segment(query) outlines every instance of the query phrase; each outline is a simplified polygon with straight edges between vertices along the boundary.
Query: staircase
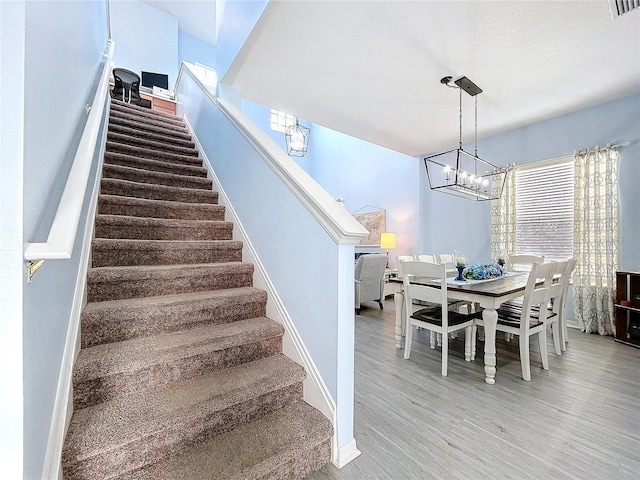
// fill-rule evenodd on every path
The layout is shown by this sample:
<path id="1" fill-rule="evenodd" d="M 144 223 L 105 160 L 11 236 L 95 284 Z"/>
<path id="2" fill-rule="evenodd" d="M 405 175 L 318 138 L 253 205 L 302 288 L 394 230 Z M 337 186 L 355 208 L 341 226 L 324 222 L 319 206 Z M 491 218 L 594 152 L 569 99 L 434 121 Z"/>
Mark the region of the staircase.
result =
<path id="1" fill-rule="evenodd" d="M 64 479 L 302 479 L 329 461 L 332 427 L 328 419 L 302 400 L 304 369 L 282 354 L 283 326 L 265 316 L 267 293 L 252 286 L 253 265 L 241 262 L 242 242 L 232 240 L 232 224 L 224 220 L 225 208 L 216 204 L 218 196 L 181 119 L 113 100 L 112 104 L 87 288 L 87 304 L 81 316 L 81 349 L 74 367 L 74 411 L 64 445 L 62 462 Z"/>

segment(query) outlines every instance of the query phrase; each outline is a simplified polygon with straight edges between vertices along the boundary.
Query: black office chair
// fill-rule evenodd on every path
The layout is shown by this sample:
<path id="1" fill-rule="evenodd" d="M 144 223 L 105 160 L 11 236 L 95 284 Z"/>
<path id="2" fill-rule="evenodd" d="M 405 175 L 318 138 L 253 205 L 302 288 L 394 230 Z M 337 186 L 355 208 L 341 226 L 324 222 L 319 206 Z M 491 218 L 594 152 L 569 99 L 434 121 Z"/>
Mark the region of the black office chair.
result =
<path id="1" fill-rule="evenodd" d="M 111 93 L 112 98 L 147 108 L 151 108 L 151 101 L 140 97 L 139 89 L 140 81 L 140 77 L 134 72 L 120 68 L 113 68 L 114 83 L 114 87 Z"/>

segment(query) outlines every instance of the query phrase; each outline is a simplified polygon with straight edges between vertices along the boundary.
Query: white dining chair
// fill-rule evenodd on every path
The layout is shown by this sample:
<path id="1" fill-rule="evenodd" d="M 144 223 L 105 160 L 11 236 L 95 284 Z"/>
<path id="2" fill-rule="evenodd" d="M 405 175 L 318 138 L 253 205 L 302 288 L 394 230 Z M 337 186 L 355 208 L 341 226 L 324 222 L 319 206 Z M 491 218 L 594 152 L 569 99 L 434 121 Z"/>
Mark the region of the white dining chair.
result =
<path id="1" fill-rule="evenodd" d="M 424 262 L 433 263 L 433 264 L 438 263 L 436 259 L 435 255 L 429 254 L 419 254 L 414 256 L 416 261 Z"/>
<path id="2" fill-rule="evenodd" d="M 402 273 L 405 307 L 405 345 L 404 358 L 409 360 L 412 343 L 413 326 L 426 329 L 442 336 L 442 353 L 441 372 L 442 376 L 447 376 L 448 364 L 448 333 L 465 329 L 465 361 L 472 361 L 475 349 L 472 328 L 477 314 L 463 314 L 450 310 L 447 294 L 447 286 L 445 265 L 419 261 L 409 261 L 402 264 Z M 433 280 L 433 285 L 416 284 L 411 281 L 416 277 Z M 427 302 L 427 306 L 414 304 L 416 301 Z M 431 348 L 436 348 L 431 341 Z"/>
<path id="3" fill-rule="evenodd" d="M 577 261 L 576 259 L 570 259 L 564 262 L 558 262 L 555 274 L 555 280 L 552 285 L 550 299 L 551 303 L 547 322 L 552 325 L 552 331 L 556 355 L 561 355 L 561 351 L 566 351 L 566 344 L 568 340 L 565 308 L 567 295 L 571 277 Z"/>
<path id="4" fill-rule="evenodd" d="M 509 255 L 506 264 L 506 271 L 529 271 L 532 264 L 536 263 L 540 264 L 544 263 L 544 255 L 537 255 L 521 254 L 519 255 L 515 254 L 513 255 Z"/>
<path id="5" fill-rule="evenodd" d="M 526 272 L 530 271 L 533 264 L 536 263 L 540 264 L 544 263 L 544 256 L 540 255 L 520 254 L 521 255 L 513 254 L 514 255 L 509 255 L 505 266 L 506 271 L 509 272 L 525 271 Z M 504 337 L 506 342 L 510 342 L 513 336 L 511 333 L 505 333 Z"/>
<path id="6" fill-rule="evenodd" d="M 439 263 L 443 263 L 445 264 L 447 273 L 456 273 L 457 271 L 455 267 L 455 263 L 454 256 L 455 255 L 448 253 L 444 254 L 438 254 L 438 257 Z"/>
<path id="7" fill-rule="evenodd" d="M 521 307 L 515 308 L 508 302 L 504 304 L 497 310 L 498 318 L 496 330 L 519 336 L 519 350 L 521 363 L 522 377 L 525 381 L 531 381 L 530 355 L 529 348 L 531 336 L 537 335 L 542 365 L 545 370 L 549 369 L 546 339 L 548 307 L 551 293 L 551 287 L 556 269 L 556 262 L 541 264 L 534 263 L 529 274 Z M 482 319 L 476 319 L 476 325 L 484 325 Z"/>

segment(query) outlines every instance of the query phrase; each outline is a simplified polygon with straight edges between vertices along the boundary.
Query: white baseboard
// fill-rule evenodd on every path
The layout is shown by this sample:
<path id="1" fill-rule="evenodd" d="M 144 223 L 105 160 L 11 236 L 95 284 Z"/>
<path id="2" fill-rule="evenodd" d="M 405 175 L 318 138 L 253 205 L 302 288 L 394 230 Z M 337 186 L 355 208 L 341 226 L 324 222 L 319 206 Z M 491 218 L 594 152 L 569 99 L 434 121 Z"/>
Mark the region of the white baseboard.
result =
<path id="1" fill-rule="evenodd" d="M 343 467 L 350 462 L 356 458 L 361 454 L 356 445 L 356 439 L 351 439 L 351 440 L 338 448 L 338 454 L 332 459 L 332 463 L 339 469 Z"/>
<path id="2" fill-rule="evenodd" d="M 91 242 L 93 237 L 100 181 L 106 143 L 106 125 L 101 146 L 95 180 L 88 210 L 84 233 L 80 260 L 65 344 L 49 433 L 42 474 L 41 478 L 49 480 L 62 480 L 61 458 L 64 442 L 73 411 L 73 398 L 72 377 L 74 363 L 80 349 L 80 318 L 82 309 L 86 302 L 85 298 L 87 274 L 91 250 Z M 109 99 L 105 110 L 109 111 L 110 100 Z"/>

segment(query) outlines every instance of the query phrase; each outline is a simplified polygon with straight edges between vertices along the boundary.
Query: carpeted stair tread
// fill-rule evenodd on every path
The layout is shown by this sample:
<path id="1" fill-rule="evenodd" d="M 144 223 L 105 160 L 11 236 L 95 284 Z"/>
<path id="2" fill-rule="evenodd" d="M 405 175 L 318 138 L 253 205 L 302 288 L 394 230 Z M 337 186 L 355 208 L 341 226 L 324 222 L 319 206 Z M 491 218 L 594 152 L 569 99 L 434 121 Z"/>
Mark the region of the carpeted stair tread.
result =
<path id="1" fill-rule="evenodd" d="M 135 137 L 152 141 L 189 148 L 195 148 L 195 144 L 192 140 L 185 138 L 179 138 L 145 130 L 141 130 L 128 125 L 124 125 L 116 123 L 111 123 L 109 126 L 109 132 L 120 134 L 129 137 Z"/>
<path id="2" fill-rule="evenodd" d="M 179 164 L 157 160 L 142 158 L 120 153 L 110 152 L 105 152 L 104 158 L 105 164 L 116 165 L 149 171 L 153 171 L 198 177 L 207 177 L 207 169 L 201 166 L 186 164 Z"/>
<path id="3" fill-rule="evenodd" d="M 169 152 L 187 156 L 198 156 L 198 152 L 192 147 L 186 147 L 160 141 L 156 141 L 138 137 L 118 133 L 109 129 L 107 136 L 107 141 L 115 143 L 126 144 L 130 146 L 142 147 L 148 150 L 155 150 L 163 152 Z"/>
<path id="4" fill-rule="evenodd" d="M 73 377 L 73 411 L 62 453 L 62 476 L 67 480 L 107 478 L 134 479 L 301 479 L 330 461 L 333 429 L 330 421 L 303 401 L 304 368 L 282 355 L 284 326 L 266 317 L 268 292 L 253 287 L 254 264 L 242 262 L 243 242 L 233 240 L 233 225 L 225 220 L 225 209 L 221 204 L 183 119 L 112 100 L 92 248 L 86 287 L 86 303 L 81 315 L 81 349 L 75 363 Z"/>
<path id="5" fill-rule="evenodd" d="M 181 118 L 171 114 L 124 102 L 118 99 L 112 98 L 111 103 L 111 111 L 120 111 L 122 112 L 149 118 L 166 122 L 171 122 L 181 124 L 184 122 Z"/>
<path id="6" fill-rule="evenodd" d="M 107 178 L 134 181 L 140 183 L 161 185 L 186 188 L 210 190 L 212 185 L 212 180 L 207 178 L 144 170 L 136 168 L 108 164 L 104 164 L 103 169 L 103 179 Z"/>
<path id="7" fill-rule="evenodd" d="M 260 418 L 272 411 L 298 401 L 302 394 L 302 382 L 306 376 L 303 368 L 280 354 L 187 380 L 173 382 L 163 387 L 139 391 L 88 408 L 77 410 L 71 420 L 63 453 L 63 466 L 65 479 L 84 478 L 104 478 L 124 473 L 157 461 L 171 453 Z"/>
<path id="8" fill-rule="evenodd" d="M 170 138 L 191 141 L 191 135 L 186 127 L 180 127 L 176 126 L 172 129 L 168 129 L 163 126 L 143 123 L 139 122 L 136 117 L 122 115 L 118 115 L 118 112 L 112 111 L 110 115 L 109 126 L 117 125 L 129 128 L 142 133 L 148 132 L 161 135 L 167 139 Z"/>
<path id="9" fill-rule="evenodd" d="M 332 428 L 330 422 L 317 410 L 304 402 L 297 402 L 274 412 L 251 424 L 243 425 L 232 431 L 215 437 L 199 445 L 187 452 L 170 457 L 156 464 L 119 478 L 119 480 L 203 480 L 207 479 L 248 480 L 305 478 L 310 473 L 322 467 L 330 459 Z"/>
<path id="10" fill-rule="evenodd" d="M 202 166 L 202 159 L 193 155 L 184 155 L 177 153 L 169 152 L 161 150 L 152 150 L 139 146 L 107 140 L 106 145 L 106 151 L 110 152 L 127 154 L 141 158 L 152 159 L 179 164 L 185 164 L 189 165 Z"/>
<path id="11" fill-rule="evenodd" d="M 100 267 L 92 268 L 88 271 L 87 280 L 87 302 L 97 302 L 138 297 L 145 297 L 175 294 L 251 286 L 254 268 L 252 264 L 240 262 L 181 265 L 156 265 Z"/>
<path id="12" fill-rule="evenodd" d="M 116 195 L 141 198 L 153 200 L 164 200 L 191 203 L 205 203 L 216 204 L 218 200 L 218 192 L 209 190 L 170 186 L 136 182 L 127 180 L 103 178 L 101 182 L 101 194 Z"/>
<path id="13" fill-rule="evenodd" d="M 113 239 L 95 238 L 92 243 L 92 267 L 102 267 L 124 265 L 154 265 L 193 264 L 231 262 L 240 262 L 242 257 L 242 242 L 230 240 L 155 240 L 133 239 Z"/>
<path id="14" fill-rule="evenodd" d="M 98 200 L 98 214 L 121 215 L 156 218 L 192 220 L 198 220 L 221 221 L 225 219 L 225 207 L 220 205 L 207 203 L 191 203 L 162 200 L 155 200 L 132 197 L 127 197 L 116 195 L 104 195 L 100 194 Z"/>
<path id="15" fill-rule="evenodd" d="M 95 233 L 95 238 L 126 239 L 178 240 L 232 240 L 233 223 L 224 221 L 192 220 L 164 219 L 115 215 L 108 215 L 100 214 L 96 216 Z"/>
<path id="16" fill-rule="evenodd" d="M 83 408 L 113 399 L 117 395 L 127 395 L 144 388 L 163 385 L 173 381 L 187 379 L 269 356 L 281 353 L 284 328 L 278 323 L 263 316 L 219 325 L 201 325 L 181 331 L 99 345 L 81 349 L 76 361 L 73 375 L 74 389 L 74 408 Z"/>
<path id="17" fill-rule="evenodd" d="M 88 303 L 83 310 L 81 317 L 81 336 L 82 348 L 112 342 L 117 342 L 141 336 L 148 336 L 191 328 L 201 324 L 219 324 L 233 322 L 266 315 L 267 295 L 265 291 L 251 286 L 167 295 L 131 298 Z"/>
<path id="18" fill-rule="evenodd" d="M 121 111 L 111 111 L 110 116 L 109 124 L 116 123 L 123 125 L 127 124 L 127 125 L 140 130 L 153 131 L 156 129 L 164 130 L 170 135 L 180 134 L 180 136 L 189 135 L 189 132 L 182 120 L 177 121 L 167 121 L 163 118 L 143 118 L 135 112 Z"/>
<path id="19" fill-rule="evenodd" d="M 141 126 L 151 125 L 168 130 L 173 130 L 184 133 L 188 131 L 183 120 L 177 117 L 166 115 L 159 115 L 153 114 L 149 116 L 141 114 L 137 111 L 129 109 L 118 110 L 117 108 L 110 111 L 110 119 L 119 120 L 125 120 L 132 121 Z"/>

